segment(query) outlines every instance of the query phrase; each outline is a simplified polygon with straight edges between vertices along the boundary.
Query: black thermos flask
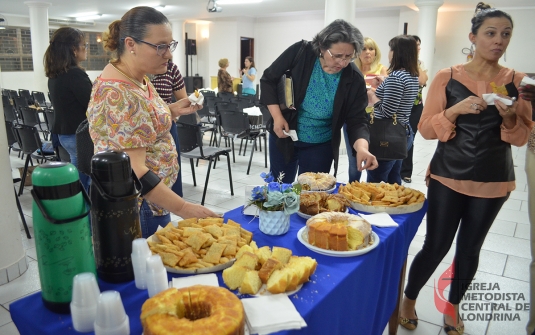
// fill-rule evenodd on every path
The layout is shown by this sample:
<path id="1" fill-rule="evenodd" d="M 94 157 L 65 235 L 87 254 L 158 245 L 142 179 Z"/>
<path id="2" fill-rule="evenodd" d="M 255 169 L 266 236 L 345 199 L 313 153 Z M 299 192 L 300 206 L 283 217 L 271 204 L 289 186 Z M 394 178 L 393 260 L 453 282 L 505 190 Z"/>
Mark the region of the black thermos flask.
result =
<path id="1" fill-rule="evenodd" d="M 133 240 L 142 237 L 140 223 L 138 201 L 141 185 L 131 168 L 129 156 L 123 152 L 109 150 L 96 153 L 91 160 L 91 187 L 90 191 L 91 205 L 91 220 L 94 248 L 94 252 L 98 277 L 105 281 L 115 283 L 135 280 L 131 258 Z"/>

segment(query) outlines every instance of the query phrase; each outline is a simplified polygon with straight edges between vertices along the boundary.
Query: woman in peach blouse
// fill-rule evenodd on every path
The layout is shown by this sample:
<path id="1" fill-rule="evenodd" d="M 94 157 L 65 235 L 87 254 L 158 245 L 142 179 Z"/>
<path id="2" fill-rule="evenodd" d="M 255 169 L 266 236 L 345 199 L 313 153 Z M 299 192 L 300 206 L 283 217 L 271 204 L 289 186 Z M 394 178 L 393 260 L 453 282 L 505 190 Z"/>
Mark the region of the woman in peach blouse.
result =
<path id="1" fill-rule="evenodd" d="M 525 74 L 504 67 L 498 63 L 508 46 L 513 30 L 513 22 L 508 14 L 479 2 L 476 9 L 469 38 L 476 48 L 475 56 L 471 62 L 439 71 L 432 82 L 418 128 L 424 139 L 438 139 L 438 145 L 427 172 L 428 194 L 427 232 L 422 250 L 416 255 L 411 266 L 400 313 L 400 324 L 407 329 L 415 329 L 417 325 L 415 305 L 418 294 L 449 250 L 457 232 L 456 249 L 449 297 L 444 309 L 444 331 L 449 335 L 458 335 L 464 333 L 464 323 L 459 317 L 458 306 L 477 270 L 480 251 L 486 235 L 502 206 L 515 188 L 515 178 L 510 144 L 520 146 L 526 144 L 532 126 L 531 117 L 531 106 L 524 100 L 513 101 L 508 105 L 496 99 L 489 105 L 483 99 L 484 94 L 492 93 L 495 86 L 505 89 L 503 96 L 508 99 L 518 99 L 518 86 Z"/>

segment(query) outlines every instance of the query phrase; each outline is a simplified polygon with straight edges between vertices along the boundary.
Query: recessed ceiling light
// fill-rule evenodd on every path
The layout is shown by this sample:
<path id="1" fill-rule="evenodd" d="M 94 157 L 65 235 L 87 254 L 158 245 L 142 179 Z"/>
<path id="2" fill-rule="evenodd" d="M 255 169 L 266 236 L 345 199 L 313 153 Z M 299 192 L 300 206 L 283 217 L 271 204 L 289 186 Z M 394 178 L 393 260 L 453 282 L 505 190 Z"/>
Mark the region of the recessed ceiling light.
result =
<path id="1" fill-rule="evenodd" d="M 102 14 L 93 14 L 91 15 L 85 15 L 77 16 L 74 18 L 78 21 L 87 21 L 99 19 L 102 17 Z"/>
<path id="2" fill-rule="evenodd" d="M 240 4 L 244 4 L 259 3 L 263 1 L 261 0 L 216 0 L 216 3 L 219 5 L 225 5 Z"/>

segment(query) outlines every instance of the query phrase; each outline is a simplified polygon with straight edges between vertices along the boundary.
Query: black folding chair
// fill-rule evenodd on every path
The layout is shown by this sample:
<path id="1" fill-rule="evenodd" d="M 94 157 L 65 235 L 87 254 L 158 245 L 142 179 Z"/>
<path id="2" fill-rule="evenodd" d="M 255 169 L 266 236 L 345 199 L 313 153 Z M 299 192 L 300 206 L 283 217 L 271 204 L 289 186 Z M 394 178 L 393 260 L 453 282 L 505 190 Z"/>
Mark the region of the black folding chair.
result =
<path id="1" fill-rule="evenodd" d="M 45 117 L 45 122 L 40 121 L 39 112 L 37 109 L 29 107 L 22 107 L 20 110 L 22 114 L 23 120 L 23 124 L 30 126 L 37 126 L 39 132 L 43 133 L 44 140 L 48 140 L 48 136 L 49 132 L 48 124 L 46 122 L 46 114 Z"/>
<path id="2" fill-rule="evenodd" d="M 33 98 L 31 95 L 30 91 L 25 89 L 19 89 L 18 92 L 20 97 L 22 97 L 25 99 L 26 99 L 28 105 L 33 105 L 34 103 Z"/>
<path id="3" fill-rule="evenodd" d="M 13 123 L 10 121 L 5 121 L 6 132 L 7 136 L 8 144 L 8 149 L 9 147 L 8 153 L 12 152 L 10 151 L 12 150 L 18 152 L 18 156 L 20 157 L 21 152 L 22 152 L 19 141 L 15 135 L 13 128 Z"/>
<path id="4" fill-rule="evenodd" d="M 203 146 L 201 130 L 199 125 L 193 125 L 180 122 L 177 122 L 177 128 L 180 145 L 181 157 L 189 158 L 192 171 L 194 186 L 196 185 L 195 169 L 193 159 L 199 159 L 208 160 L 208 168 L 201 204 L 204 205 L 205 198 L 211 169 L 213 164 L 215 169 L 216 162 L 221 155 L 227 156 L 229 180 L 231 192 L 231 195 L 234 195 L 231 170 L 230 159 L 229 155 L 230 149 L 222 149 L 217 147 L 207 146 Z"/>
<path id="5" fill-rule="evenodd" d="M 12 103 L 11 100 L 8 95 L 2 95 L 2 101 L 4 112 L 4 116 L 6 121 L 9 121 L 15 123 L 22 123 L 22 121 L 19 117 L 15 107 Z"/>
<path id="6" fill-rule="evenodd" d="M 217 96 L 223 100 L 224 101 L 230 102 L 231 100 L 231 99 L 235 98 L 234 94 L 229 92 L 219 92 Z"/>
<path id="7" fill-rule="evenodd" d="M 34 103 L 37 105 L 45 107 L 50 107 L 52 106 L 51 103 L 47 102 L 45 96 L 43 92 L 37 91 L 32 91 L 32 95 L 34 99 Z"/>
<path id="8" fill-rule="evenodd" d="M 22 195 L 29 163 L 33 165 L 32 158 L 36 158 L 38 162 L 51 161 L 56 161 L 56 154 L 54 151 L 45 153 L 43 149 L 43 144 L 36 127 L 18 124 L 13 127 L 13 128 L 21 146 L 22 153 L 27 155 L 25 162 L 24 169 L 18 195 Z"/>
<path id="9" fill-rule="evenodd" d="M 232 146 L 233 160 L 235 163 L 234 137 L 247 141 L 253 141 L 253 147 L 251 151 L 247 172 L 249 174 L 254 152 L 256 148 L 256 139 L 260 137 L 264 137 L 264 144 L 266 147 L 266 133 L 258 130 L 252 130 L 250 126 L 249 118 L 246 113 L 238 112 L 222 112 L 220 115 L 221 126 L 224 136 L 230 139 Z M 265 150 L 265 166 L 267 169 L 267 150 Z M 241 143 L 239 152 L 241 153 Z"/>

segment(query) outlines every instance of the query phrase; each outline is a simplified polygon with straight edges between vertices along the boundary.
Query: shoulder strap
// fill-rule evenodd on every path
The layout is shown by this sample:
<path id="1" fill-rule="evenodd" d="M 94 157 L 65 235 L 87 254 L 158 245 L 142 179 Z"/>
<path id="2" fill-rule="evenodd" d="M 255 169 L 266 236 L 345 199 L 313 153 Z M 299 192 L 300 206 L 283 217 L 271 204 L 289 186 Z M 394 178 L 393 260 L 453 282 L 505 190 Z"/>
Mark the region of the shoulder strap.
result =
<path id="1" fill-rule="evenodd" d="M 298 52 L 291 65 L 290 69 L 293 69 L 294 67 L 297 63 L 303 53 L 303 52 L 305 48 L 308 43 L 306 40 L 302 40 L 302 43 L 300 48 Z"/>
<path id="2" fill-rule="evenodd" d="M 453 69 L 454 68 L 450 67 L 450 71 L 451 71 L 450 75 L 450 79 L 454 78 L 453 77 Z"/>
<path id="3" fill-rule="evenodd" d="M 514 82 L 515 71 L 513 70 L 512 78 L 512 82 Z"/>

